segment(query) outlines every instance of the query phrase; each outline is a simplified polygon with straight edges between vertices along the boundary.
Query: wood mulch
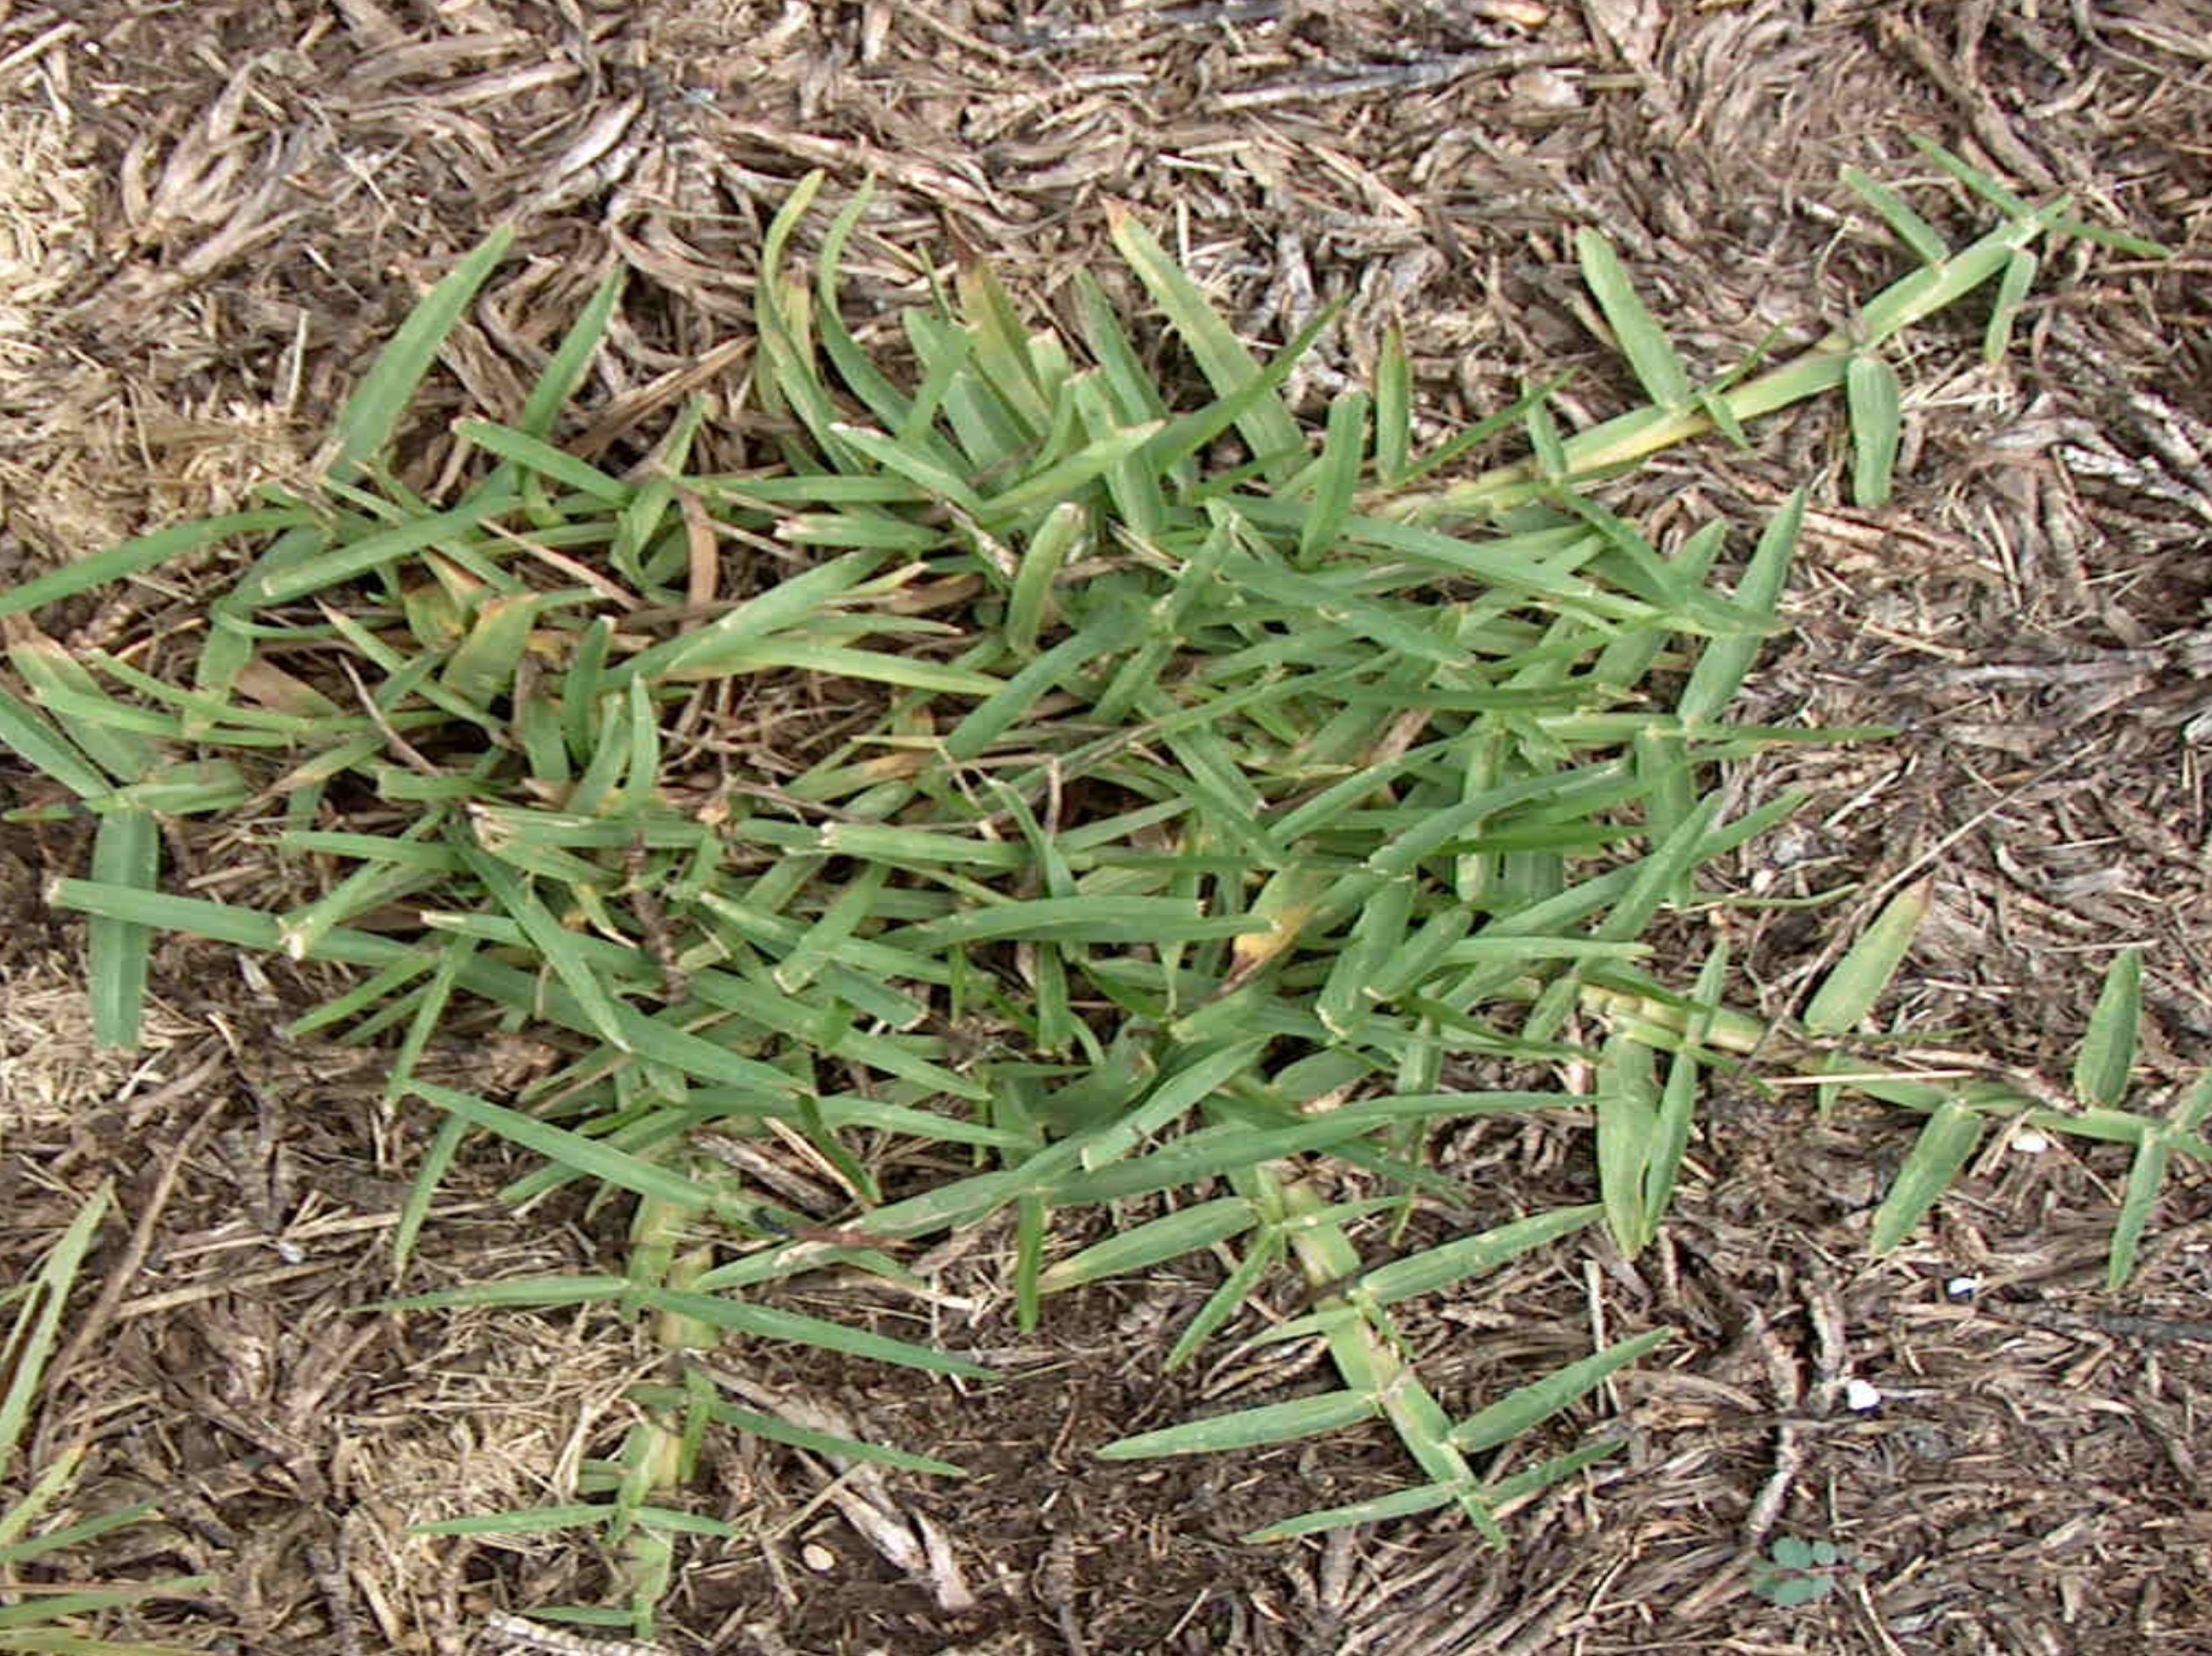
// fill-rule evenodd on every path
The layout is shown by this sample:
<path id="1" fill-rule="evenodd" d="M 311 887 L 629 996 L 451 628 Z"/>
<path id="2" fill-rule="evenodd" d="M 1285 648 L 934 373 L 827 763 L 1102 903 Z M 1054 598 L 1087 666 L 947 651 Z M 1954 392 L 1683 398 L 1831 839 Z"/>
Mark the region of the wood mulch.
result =
<path id="1" fill-rule="evenodd" d="M 1253 338 L 1275 341 L 1344 303 L 1296 388 L 1316 409 L 1401 326 L 1438 430 L 1493 411 L 1531 374 L 1574 371 L 1567 406 L 1600 418 L 1635 396 L 1573 274 L 1573 231 L 1602 227 L 1697 371 L 1819 338 L 1904 264 L 1838 179 L 1848 165 L 1905 187 L 1952 234 L 1977 223 L 1910 146 L 1917 133 L 2175 251 L 2163 261 L 2073 246 L 2048 262 L 2010 357 L 1984 365 L 1974 314 L 1940 320 L 1910 344 L 1907 454 L 1889 507 L 1847 507 L 1838 410 L 1668 457 L 1623 492 L 1662 532 L 1720 513 L 1748 527 L 1800 482 L 1815 492 L 1792 619 L 1758 680 L 1759 717 L 1896 727 L 1895 740 L 1761 762 L 1744 789 L 1810 788 L 1814 803 L 1733 872 L 1740 891 L 1844 899 L 1731 919 L 1746 1003 L 1787 1011 L 1886 892 L 1929 877 L 1936 910 L 1890 1008 L 1894 1026 L 2060 1087 L 2103 965 L 2125 944 L 2146 947 L 2151 1091 L 2182 1081 L 2212 1042 L 2212 880 L 2203 774 L 2212 711 L 2212 8 L 2200 0 L 1169 0 L 1169 3 L 695 0 L 0 0 L 0 578 L 80 556 L 301 470 L 353 379 L 428 283 L 500 222 L 519 235 L 422 414 L 506 413 L 592 285 L 617 265 L 633 279 L 573 438 L 626 463 L 695 391 L 732 411 L 751 371 L 750 280 L 764 224 L 802 174 L 823 168 L 833 203 L 876 181 L 848 286 L 857 320 L 916 297 L 957 258 L 984 256 L 1042 313 L 1086 269 L 1126 294 L 1104 236 L 1109 208 L 1142 214 Z M 1088 1453 L 1105 1440 L 1297 1380 L 1235 1358 L 1164 1383 L 1158 1335 L 1212 1286 L 1168 1280 L 1082 1294 L 1019 1342 L 990 1237 L 939 1266 L 948 1325 L 1023 1379 L 988 1392 L 746 1352 L 747 1380 L 972 1470 L 958 1488 L 882 1485 L 871 1517 L 825 1497 L 823 1466 L 751 1441 L 717 1448 L 706 1501 L 748 1535 L 689 1555 L 664 1637 L 679 1653 L 2211 1653 L 2212 1202 L 2197 1179 L 2168 1196 L 2136 1286 L 2106 1295 L 2101 1261 L 2124 1161 L 1996 1143 L 1912 1246 L 1870 1260 L 1868 1217 L 1915 1123 L 1716 1097 L 1665 1246 L 1631 1265 L 1591 1240 L 1423 1309 L 1408 1329 L 1446 1402 L 1467 1407 L 1620 1330 L 1668 1324 L 1680 1337 L 1610 1390 L 1630 1452 L 1513 1515 L 1502 1553 L 1449 1521 L 1411 1521 L 1271 1549 L 1237 1542 L 1257 1522 L 1401 1487 L 1408 1470 L 1379 1434 L 1194 1464 L 1107 1465 Z M 311 986 L 284 965 L 167 945 L 148 1051 L 94 1055 L 76 978 L 79 937 L 38 896 L 83 849 L 65 831 L 0 829 L 0 1281 L 17 1281 L 104 1178 L 119 1193 L 35 1434 L 40 1451 L 93 1446 L 82 1511 L 158 1496 L 164 1516 L 88 1561 L 101 1580 L 210 1570 L 211 1599 L 150 1605 L 116 1626 L 187 1648 L 291 1656 L 527 1650 L 521 1608 L 598 1592 L 599 1565 L 569 1541 L 426 1539 L 410 1524 L 557 1499 L 623 1428 L 621 1394 L 652 1354 L 589 1317 L 368 1313 L 423 1127 L 274 1032 Z M 599 1265 L 619 1254 L 620 1215 L 492 1201 L 510 1167 L 489 1150 L 450 1185 L 411 1286 Z M 1565 1129 L 1490 1126 L 1447 1155 L 1498 1214 L 1584 1197 L 1588 1148 Z M 1820 1604 L 1782 1610 L 1749 1593 L 1748 1562 L 1778 1537 L 1833 1539 L 1854 1557 Z M 73 605 L 64 625 L 112 634 L 143 594 Z M 746 463 L 744 423 L 709 420 L 702 465 Z"/>

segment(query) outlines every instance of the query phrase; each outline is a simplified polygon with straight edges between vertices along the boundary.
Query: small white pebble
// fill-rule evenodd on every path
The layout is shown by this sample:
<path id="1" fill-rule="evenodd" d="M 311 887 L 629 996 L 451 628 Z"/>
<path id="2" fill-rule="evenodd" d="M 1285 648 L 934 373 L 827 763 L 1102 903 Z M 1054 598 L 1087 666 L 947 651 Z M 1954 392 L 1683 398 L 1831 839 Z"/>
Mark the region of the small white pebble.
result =
<path id="1" fill-rule="evenodd" d="M 1846 1408 L 1856 1413 L 1869 1413 L 1879 1408 L 1883 1401 L 1883 1395 L 1878 1388 L 1863 1379 L 1855 1378 L 1847 1382 L 1843 1397 Z"/>
<path id="2" fill-rule="evenodd" d="M 2021 1153 L 2029 1154 L 2041 1154 L 2051 1148 L 2051 1141 L 2046 1135 L 2036 1129 L 2024 1128 L 2014 1133 L 2010 1139 L 2011 1148 Z"/>
<path id="3" fill-rule="evenodd" d="M 1983 1285 L 1980 1278 L 1973 1275 L 1960 1275 L 1949 1279 L 1944 1286 L 1947 1297 L 1955 1300 L 1971 1300 L 1978 1294 Z"/>
<path id="4" fill-rule="evenodd" d="M 801 1548 L 801 1560 L 808 1568 L 819 1574 L 827 1574 L 835 1570 L 838 1562 L 836 1556 L 830 1549 L 817 1543 L 808 1543 Z"/>
<path id="5" fill-rule="evenodd" d="M 1557 109 L 1577 107 L 1583 102 L 1583 94 L 1577 82 L 1540 65 L 1515 76 L 1507 82 L 1515 101 L 1519 106 Z"/>

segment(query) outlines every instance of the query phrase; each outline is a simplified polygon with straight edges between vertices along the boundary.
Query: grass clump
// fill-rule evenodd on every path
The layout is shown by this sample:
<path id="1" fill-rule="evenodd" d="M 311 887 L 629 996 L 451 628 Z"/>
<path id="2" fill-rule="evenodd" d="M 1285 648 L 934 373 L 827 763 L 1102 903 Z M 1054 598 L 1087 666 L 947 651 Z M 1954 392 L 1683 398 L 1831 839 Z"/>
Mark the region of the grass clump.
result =
<path id="1" fill-rule="evenodd" d="M 1652 977 L 1645 937 L 1709 863 L 1753 840 L 1793 803 L 1726 816 L 1716 767 L 1807 730 L 1733 724 L 1728 714 L 1776 614 L 1804 508 L 1794 497 L 1761 530 L 1732 591 L 1716 585 L 1724 523 L 1657 545 L 1584 490 L 1659 448 L 1836 388 L 1849 392 L 1861 493 L 1887 490 L 1899 419 L 1883 341 L 1999 276 L 2007 326 L 2026 247 L 2071 220 L 2004 198 L 2002 228 L 1959 253 L 1907 239 L 1928 262 L 1798 362 L 1697 388 L 1600 236 L 1580 242 L 1584 275 L 1652 403 L 1590 432 L 1563 434 L 1543 391 L 1435 452 L 1418 453 L 1402 348 L 1310 434 L 1281 390 L 1321 324 L 1262 364 L 1136 221 L 1115 228 L 1127 264 L 1209 390 L 1195 408 L 1170 393 L 1099 286 L 1079 283 L 1079 326 L 1032 332 L 987 271 L 900 320 L 915 373 L 895 380 L 842 321 L 836 272 L 866 198 L 836 218 L 811 279 L 787 259 L 817 178 L 775 221 L 758 273 L 757 413 L 774 455 L 739 474 L 690 469 L 704 407 L 686 409 L 646 465 L 618 476 L 558 447 L 557 427 L 619 299 L 611 281 L 580 317 L 514 423 L 458 427 L 479 459 L 453 499 L 424 500 L 377 466 L 439 345 L 506 249 L 495 236 L 424 301 L 345 412 L 320 490 L 149 538 L 1 596 L 17 687 L 0 691 L 0 736 L 100 818 L 94 879 L 61 882 L 56 901 L 88 915 L 102 1034 L 130 1038 L 156 928 L 361 968 L 359 982 L 295 1028 L 392 1048 L 389 1093 L 443 1112 L 396 1245 L 403 1266 L 438 1182 L 470 1132 L 499 1134 L 544 1159 L 510 1200 L 578 1183 L 635 1199 L 627 1272 L 483 1284 L 402 1303 L 605 1304 L 649 1317 L 672 1353 L 740 1334 L 986 1380 L 968 1356 L 761 1303 L 759 1287 L 833 1262 L 915 1288 L 893 1245 L 1006 1219 L 1020 1319 L 1054 1294 L 1213 1248 L 1237 1262 L 1163 1360 L 1187 1363 L 1277 1269 L 1299 1273 L 1314 1309 L 1267 1337 L 1324 1341 L 1340 1382 L 1329 1392 L 1126 1439 L 1103 1452 L 1129 1458 L 1273 1442 L 1385 1418 L 1421 1471 L 1418 1488 L 1272 1526 L 1268 1537 L 1449 1506 L 1497 1538 L 1499 1508 L 1606 1452 L 1602 1441 L 1492 1482 L 1481 1459 L 1659 1346 L 1664 1330 L 1639 1333 L 1455 1421 L 1422 1383 L 1389 1311 L 1601 1221 L 1632 1252 L 1653 1238 L 1689 1138 L 1700 1066 L 1726 1060 L 1717 950 L 1686 989 Z M 732 1404 L 705 1368 L 678 1362 L 680 1384 L 640 1390 L 629 1436 L 563 1507 L 455 1521 L 447 1530 L 597 1528 L 619 1551 L 625 1602 L 567 1615 L 648 1632 L 681 1534 L 730 1529 L 681 1505 L 702 1434 L 716 1423 L 930 1476 L 959 1469 Z M 1361 1226 L 1460 1195 L 1424 1155 L 1436 1132 L 1468 1117 L 1569 1109 L 1595 1119 L 1601 1196 L 1367 1269 Z M 197 633 L 116 653 L 66 648 L 23 618 L 48 600 L 240 539 L 259 549 Z M 316 877 L 313 899 L 272 912 L 162 892 L 158 821 L 195 813 L 240 819 Z M 419 1073 L 434 1038 L 495 1027 L 556 1031 L 565 1060 L 506 1103 Z M 1158 1197 L 1157 1215 L 1073 1254 L 1054 1249 L 1056 1216 Z M 769 1189 L 698 1148 L 702 1129 L 789 1152 L 806 1174 Z M 1481 441 L 1522 430 L 1533 457 L 1470 482 L 1437 482 Z M 1484 1078 L 1590 1062 L 1595 1093 L 1485 1087 Z M 1589 1011 L 1609 1031 L 1594 1050 L 1569 1037 Z"/>

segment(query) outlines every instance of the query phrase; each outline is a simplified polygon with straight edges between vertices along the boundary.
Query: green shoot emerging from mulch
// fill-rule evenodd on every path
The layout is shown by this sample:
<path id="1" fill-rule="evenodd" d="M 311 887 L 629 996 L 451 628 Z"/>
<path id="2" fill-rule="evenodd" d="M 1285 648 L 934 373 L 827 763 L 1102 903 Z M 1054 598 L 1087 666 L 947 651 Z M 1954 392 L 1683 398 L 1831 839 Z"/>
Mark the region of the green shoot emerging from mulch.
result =
<path id="1" fill-rule="evenodd" d="M 426 299 L 345 412 L 320 490 L 141 540 L 2 596 L 17 689 L 0 693 L 0 736 L 100 819 L 92 880 L 62 882 L 56 900 L 87 914 L 101 1032 L 132 1038 L 155 929 L 362 968 L 356 985 L 295 1028 L 392 1048 L 390 1093 L 443 1112 L 396 1248 L 403 1268 L 441 1178 L 471 1132 L 501 1135 L 544 1159 L 512 1201 L 575 1184 L 635 1198 L 627 1274 L 489 1283 L 404 1303 L 603 1304 L 644 1316 L 675 1354 L 744 1335 L 988 1381 L 969 1356 L 763 1304 L 761 1286 L 833 1263 L 915 1289 L 897 1245 L 1003 1221 L 1023 1324 L 1054 1294 L 1212 1250 L 1238 1261 L 1161 1361 L 1186 1364 L 1279 1269 L 1299 1274 L 1312 1310 L 1264 1337 L 1325 1343 L 1336 1389 L 1114 1443 L 1119 1458 L 1262 1445 L 1385 1418 L 1420 1473 L 1405 1494 L 1276 1524 L 1267 1538 L 1449 1506 L 1496 1538 L 1500 1509 L 1608 1451 L 1603 1440 L 1492 1482 L 1488 1452 L 1576 1403 L 1666 1337 L 1642 1332 L 1455 1420 L 1420 1381 L 1390 1312 L 1596 1222 L 1632 1253 L 1655 1236 L 1690 1137 L 1700 1069 L 1755 1043 L 1724 1020 L 1720 953 L 1684 982 L 1646 975 L 1654 922 L 1696 897 L 1698 871 L 1779 821 L 1792 801 L 1727 817 L 1717 767 L 1808 731 L 1728 721 L 1787 578 L 1802 497 L 1762 525 L 1732 591 L 1715 586 L 1727 525 L 1657 545 L 1583 491 L 1662 448 L 1835 389 L 1848 396 L 1860 499 L 1889 492 L 1900 415 L 1884 342 L 1988 282 L 1999 283 L 1989 349 L 2001 352 L 2045 234 L 2087 230 L 1942 158 L 2004 217 L 1958 253 L 1887 191 L 1863 192 L 1924 263 L 1796 362 L 1698 388 L 1599 234 L 1579 239 L 1583 274 L 1650 403 L 1571 435 L 1541 391 L 1434 452 L 1419 453 L 1403 349 L 1307 430 L 1281 390 L 1322 323 L 1262 365 L 1141 225 L 1117 224 L 1119 250 L 1212 398 L 1188 406 L 1093 283 L 1073 332 L 1033 332 L 986 272 L 902 319 L 912 373 L 893 377 L 842 320 L 835 274 L 865 197 L 830 226 L 811 281 L 786 261 L 820 180 L 796 192 L 763 249 L 754 385 L 765 463 L 736 475 L 689 469 L 704 411 L 687 409 L 646 464 L 617 476 L 557 446 L 557 431 L 619 300 L 611 281 L 574 324 L 514 424 L 465 422 L 461 487 L 424 500 L 380 467 L 422 376 L 507 248 L 495 236 Z M 648 1631 L 679 1535 L 730 1530 L 682 1504 L 703 1433 L 725 1423 L 830 1457 L 945 1476 L 959 1469 L 736 1404 L 707 1368 L 679 1361 L 569 1506 L 453 1522 L 449 1532 L 594 1526 L 617 1549 L 625 1604 L 568 1616 Z M 1468 1117 L 1572 1109 L 1595 1120 L 1600 1203 L 1529 1215 L 1371 1269 L 1362 1249 L 1420 1202 L 1466 1211 L 1425 1148 Z M 258 553 L 197 625 L 108 650 L 65 648 L 21 618 L 55 599 L 235 541 Z M 161 890 L 161 819 L 228 818 L 311 874 L 314 898 L 276 913 Z M 552 1032 L 564 1061 L 504 1104 L 416 1073 L 431 1045 L 497 1029 Z M 1845 960 L 1809 1024 L 1768 1049 L 1836 1058 L 1900 958 L 1909 914 Z M 1468 482 L 1439 480 L 1479 444 L 1517 429 L 1533 458 Z M 1942 1092 L 1899 1101 L 1972 1121 L 2029 1104 Z M 1483 1077 L 1544 1077 L 1576 1065 L 1595 1090 L 1483 1091 Z M 1085 1209 L 1126 1227 L 1069 1253 L 1054 1221 Z M 764 1147 L 799 1176 L 758 1183 Z"/>

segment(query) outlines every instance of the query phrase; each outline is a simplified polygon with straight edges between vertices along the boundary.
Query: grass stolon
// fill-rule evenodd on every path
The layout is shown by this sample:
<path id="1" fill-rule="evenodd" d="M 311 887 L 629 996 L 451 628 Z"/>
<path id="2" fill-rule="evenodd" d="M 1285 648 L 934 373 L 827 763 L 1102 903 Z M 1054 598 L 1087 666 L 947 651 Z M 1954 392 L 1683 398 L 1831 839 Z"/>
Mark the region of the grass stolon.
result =
<path id="1" fill-rule="evenodd" d="M 958 1354 L 759 1303 L 747 1290 L 833 1263 L 915 1288 L 895 1245 L 1010 1217 L 1013 1300 L 1028 1326 L 1048 1295 L 1213 1248 L 1238 1262 L 1164 1359 L 1188 1363 L 1278 1267 L 1300 1274 L 1314 1308 L 1264 1337 L 1325 1341 L 1336 1390 L 1126 1439 L 1102 1452 L 1128 1458 L 1271 1443 L 1386 1418 L 1422 1472 L 1419 1488 L 1272 1525 L 1261 1540 L 1449 1506 L 1498 1539 L 1500 1510 L 1609 1452 L 1602 1440 L 1493 1482 L 1481 1461 L 1659 1346 L 1666 1330 L 1638 1333 L 1455 1421 L 1423 1384 L 1389 1312 L 1601 1221 L 1629 1253 L 1651 1241 L 1671 1200 L 1704 1069 L 1765 1049 L 1930 1117 L 1877 1239 L 1899 1240 L 1997 1116 L 2054 1114 L 2007 1090 L 1918 1081 L 1850 1049 L 1911 935 L 1901 909 L 1839 965 L 1800 1029 L 1774 1034 L 1722 1008 L 1727 959 L 1716 948 L 1686 991 L 1647 976 L 1646 933 L 1795 801 L 1724 818 L 1714 768 L 1774 743 L 1850 735 L 1727 721 L 1783 592 L 1804 507 L 1794 497 L 1765 527 L 1732 593 L 1713 585 L 1725 524 L 1657 546 L 1584 490 L 1661 448 L 1838 388 L 1848 394 L 1860 498 L 1889 490 L 1901 415 L 1886 340 L 1996 279 L 1989 348 L 2002 350 L 2043 236 L 2091 231 L 1942 157 L 2004 222 L 1955 254 L 1893 194 L 1861 188 L 1923 264 L 1796 362 L 1698 388 L 1600 235 L 1578 239 L 1583 276 L 1651 403 L 1583 434 L 1562 433 L 1545 389 L 1431 454 L 1415 452 L 1408 361 L 1391 340 L 1372 389 L 1338 397 L 1316 442 L 1280 393 L 1327 318 L 1262 365 L 1137 222 L 1118 222 L 1116 244 L 1212 395 L 1182 409 L 1091 282 L 1073 336 L 1030 330 L 987 271 L 901 320 L 916 375 L 895 381 L 841 319 L 836 272 L 866 196 L 830 225 L 811 281 L 787 259 L 821 180 L 799 188 L 763 248 L 754 390 L 775 460 L 738 475 L 690 471 L 704 405 L 688 407 L 646 464 L 617 476 L 561 449 L 557 430 L 620 296 L 602 286 L 511 423 L 459 426 L 478 460 L 454 502 L 423 500 L 380 466 L 425 373 L 507 247 L 495 235 L 424 300 L 344 412 L 319 491 L 137 541 L 0 595 L 16 684 L 0 687 L 0 738 L 100 819 L 91 880 L 60 882 L 55 901 L 87 914 L 100 1033 L 132 1040 L 156 929 L 364 969 L 294 1028 L 359 1044 L 396 1036 L 388 1093 L 443 1112 L 395 1244 L 404 1269 L 437 1184 L 471 1131 L 503 1135 L 545 1161 L 505 1194 L 519 1206 L 573 1182 L 636 1198 L 626 1273 L 488 1283 L 395 1304 L 600 1305 L 647 1316 L 671 1352 L 707 1351 L 732 1332 L 986 1382 L 991 1371 Z M 696 1362 L 677 1385 L 640 1389 L 628 1438 L 562 1507 L 451 1521 L 444 1533 L 594 1527 L 615 1545 L 620 1604 L 536 1613 L 649 1635 L 680 1535 L 737 1532 L 681 1505 L 706 1430 L 730 1424 L 830 1458 L 951 1477 L 958 1468 L 735 1403 Z M 1601 1202 L 1514 1221 L 1370 1269 L 1357 1238 L 1461 1193 L 1425 1161 L 1432 1135 L 1465 1117 L 1559 1110 L 1595 1120 Z M 73 652 L 27 618 L 51 601 L 242 539 L 259 551 L 193 636 Z M 231 818 L 316 872 L 319 897 L 273 913 L 161 891 L 161 818 Z M 2129 1259 L 2171 1154 L 2200 1155 L 2206 1093 L 2167 1124 L 2122 1110 L 2136 1011 L 2121 981 L 2081 1070 L 2089 1110 L 2052 1124 L 2141 1147 L 2124 1232 Z M 434 1038 L 494 1027 L 558 1031 L 566 1062 L 506 1105 L 417 1074 Z M 776 1142 L 798 1171 L 768 1190 L 697 1144 L 703 1133 Z M 1589 1062 L 1594 1093 L 1479 1089 L 1480 1075 Z M 1525 432 L 1530 460 L 1457 484 L 1433 478 L 1504 430 Z M 1112 1215 L 1105 1240 L 1054 1257 L 1054 1216 L 1091 1207 Z"/>

